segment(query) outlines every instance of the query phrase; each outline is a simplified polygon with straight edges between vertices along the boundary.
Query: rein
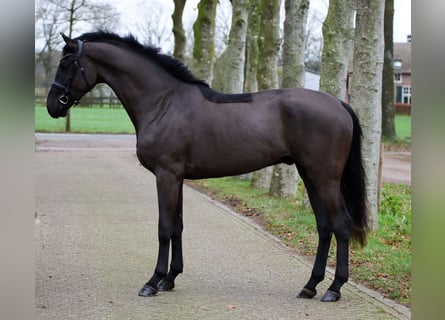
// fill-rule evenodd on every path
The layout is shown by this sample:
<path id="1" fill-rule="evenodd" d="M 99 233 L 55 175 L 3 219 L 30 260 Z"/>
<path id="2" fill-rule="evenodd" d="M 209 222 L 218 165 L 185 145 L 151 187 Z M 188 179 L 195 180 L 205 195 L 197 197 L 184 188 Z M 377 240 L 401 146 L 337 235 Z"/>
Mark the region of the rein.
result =
<path id="1" fill-rule="evenodd" d="M 85 82 L 87 86 L 88 92 L 91 87 L 87 79 L 85 74 L 85 70 L 81 64 L 80 60 L 83 50 L 84 45 L 84 41 L 80 40 L 76 40 L 78 41 L 78 50 L 76 54 L 71 53 L 63 56 L 59 63 L 59 64 L 65 59 L 74 56 L 74 64 L 76 68 L 74 68 L 70 77 L 67 85 L 65 85 L 57 81 L 56 80 L 52 82 L 51 87 L 57 89 L 63 90 L 65 92 L 59 98 L 59 102 L 64 105 L 68 104 L 70 100 L 74 100 L 73 104 L 77 105 L 80 101 L 74 99 L 74 95 L 71 90 L 72 83 L 76 74 L 77 70 L 79 69 Z"/>

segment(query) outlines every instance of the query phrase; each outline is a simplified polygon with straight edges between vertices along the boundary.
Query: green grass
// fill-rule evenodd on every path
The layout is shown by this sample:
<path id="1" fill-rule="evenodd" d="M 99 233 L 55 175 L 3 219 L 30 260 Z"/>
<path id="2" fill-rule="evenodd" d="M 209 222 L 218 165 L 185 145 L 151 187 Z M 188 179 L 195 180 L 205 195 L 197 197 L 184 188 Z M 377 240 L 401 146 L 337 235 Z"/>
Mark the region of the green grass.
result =
<path id="1" fill-rule="evenodd" d="M 368 245 L 362 249 L 357 245 L 353 244 L 350 250 L 350 264 L 351 278 L 368 287 L 379 291 L 386 297 L 407 305 L 411 304 L 411 190 L 410 186 L 390 184 L 384 184 L 382 192 L 382 203 L 378 217 L 379 226 L 378 230 L 369 234 Z M 301 199 L 292 200 L 273 197 L 265 190 L 259 190 L 251 187 L 250 182 L 229 177 L 227 178 L 211 179 L 192 182 L 195 186 L 247 216 L 253 216 L 263 227 L 306 256 L 315 256 L 318 239 L 314 217 L 310 208 L 303 205 Z M 328 262 L 330 266 L 335 267 L 335 245 L 332 245 Z"/>
<path id="2" fill-rule="evenodd" d="M 411 149 L 411 116 L 405 115 L 395 115 L 395 119 L 396 139 L 390 140 L 384 138 L 382 142 L 384 143 L 386 151 L 405 151 Z"/>
<path id="3" fill-rule="evenodd" d="M 403 140 L 406 139 L 410 139 L 411 137 L 411 116 L 405 115 L 396 115 L 395 120 L 396 134 L 398 138 Z"/>
<path id="4" fill-rule="evenodd" d="M 85 108 L 75 107 L 70 109 L 71 117 L 71 132 L 78 133 L 134 133 L 135 130 L 126 112 L 123 108 L 115 108 L 111 109 L 107 108 Z M 65 132 L 65 127 L 66 119 L 62 118 L 54 119 L 50 117 L 45 107 L 41 106 L 36 106 L 35 111 L 35 131 L 40 132 Z"/>

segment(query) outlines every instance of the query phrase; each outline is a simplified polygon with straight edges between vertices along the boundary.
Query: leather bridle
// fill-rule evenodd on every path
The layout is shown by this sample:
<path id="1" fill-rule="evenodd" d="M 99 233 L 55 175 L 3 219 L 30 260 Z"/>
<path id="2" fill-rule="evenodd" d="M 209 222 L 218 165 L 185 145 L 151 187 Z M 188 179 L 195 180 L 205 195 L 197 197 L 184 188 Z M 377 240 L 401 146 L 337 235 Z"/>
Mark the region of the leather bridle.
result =
<path id="1" fill-rule="evenodd" d="M 51 87 L 55 89 L 63 90 L 64 92 L 59 98 L 58 100 L 61 104 L 66 105 L 72 100 L 75 105 L 79 104 L 79 100 L 76 100 L 72 91 L 71 92 L 71 87 L 78 69 L 79 69 L 85 82 L 87 86 L 87 92 L 91 90 L 91 88 L 85 74 L 85 70 L 81 64 L 80 60 L 83 50 L 84 45 L 84 41 L 80 40 L 77 40 L 78 44 L 78 49 L 76 53 L 70 53 L 63 56 L 59 63 L 59 68 L 60 70 L 60 65 L 64 59 L 71 58 L 69 57 L 74 57 L 73 62 L 76 68 L 73 68 L 71 76 L 68 79 L 68 83 L 65 85 L 55 80 L 52 82 Z"/>

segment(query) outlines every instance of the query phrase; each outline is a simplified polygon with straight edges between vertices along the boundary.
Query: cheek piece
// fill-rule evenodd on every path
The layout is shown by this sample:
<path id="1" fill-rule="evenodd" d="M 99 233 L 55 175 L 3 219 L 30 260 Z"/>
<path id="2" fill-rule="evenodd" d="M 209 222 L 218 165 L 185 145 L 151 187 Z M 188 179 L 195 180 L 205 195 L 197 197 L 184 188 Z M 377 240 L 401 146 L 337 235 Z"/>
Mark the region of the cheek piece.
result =
<path id="1" fill-rule="evenodd" d="M 84 42 L 80 40 L 76 40 L 78 41 L 78 50 L 76 54 L 71 53 L 66 55 L 62 57 L 61 61 L 69 57 L 75 56 L 73 62 L 75 66 L 72 71 L 72 73 L 68 80 L 68 83 L 65 85 L 57 81 L 56 80 L 52 82 L 51 87 L 55 89 L 62 90 L 65 92 L 61 95 L 60 94 L 58 101 L 64 105 L 68 105 L 70 101 L 73 101 L 73 104 L 77 105 L 80 102 L 74 98 L 74 94 L 71 90 L 72 83 L 77 72 L 79 69 L 85 82 L 87 87 L 87 93 L 91 87 L 87 79 L 85 74 L 85 70 L 81 64 L 80 60 L 83 50 Z"/>

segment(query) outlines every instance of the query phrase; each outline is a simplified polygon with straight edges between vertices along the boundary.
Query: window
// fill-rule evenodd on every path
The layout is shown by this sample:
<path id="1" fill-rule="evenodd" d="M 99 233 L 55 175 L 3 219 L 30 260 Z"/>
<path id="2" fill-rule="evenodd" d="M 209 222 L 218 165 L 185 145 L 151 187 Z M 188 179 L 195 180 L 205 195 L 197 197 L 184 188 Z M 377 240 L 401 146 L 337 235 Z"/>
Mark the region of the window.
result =
<path id="1" fill-rule="evenodd" d="M 393 65 L 394 69 L 401 69 L 402 65 L 402 61 L 400 60 L 394 60 Z"/>
<path id="2" fill-rule="evenodd" d="M 405 104 L 411 104 L 411 87 L 403 87 L 402 96 L 402 102 Z"/>
<path id="3" fill-rule="evenodd" d="M 401 83 L 402 81 L 402 75 L 399 73 L 394 73 L 394 82 L 397 83 Z"/>
<path id="4" fill-rule="evenodd" d="M 411 87 L 409 86 L 397 86 L 396 91 L 396 103 L 411 104 Z"/>

